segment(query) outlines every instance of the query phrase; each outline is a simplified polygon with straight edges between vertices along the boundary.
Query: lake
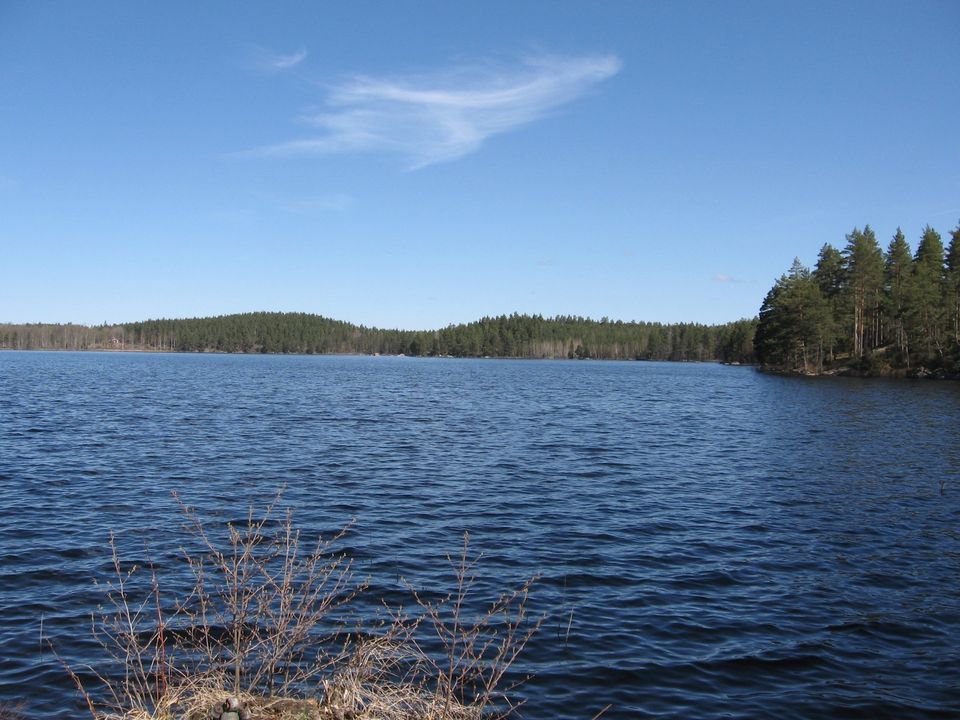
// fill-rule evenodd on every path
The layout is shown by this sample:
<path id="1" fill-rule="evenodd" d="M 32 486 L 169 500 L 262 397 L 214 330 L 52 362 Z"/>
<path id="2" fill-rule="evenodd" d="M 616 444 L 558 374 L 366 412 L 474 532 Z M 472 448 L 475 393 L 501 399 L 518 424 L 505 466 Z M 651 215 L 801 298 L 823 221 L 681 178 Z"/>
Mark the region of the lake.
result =
<path id="1" fill-rule="evenodd" d="M 327 533 L 355 520 L 343 544 L 374 593 L 359 608 L 372 614 L 378 594 L 395 596 L 402 577 L 419 587 L 452 590 L 445 555 L 457 552 L 467 530 L 486 586 L 506 589 L 537 573 L 533 604 L 550 615 L 516 670 L 534 674 L 523 690 L 525 718 L 590 718 L 610 704 L 603 718 L 943 718 L 960 716 L 960 383 L 776 377 L 746 367 L 632 362 L 472 360 L 369 357 L 0 352 L 0 700 L 26 699 L 30 717 L 83 717 L 83 707 L 62 666 L 40 642 L 41 628 L 66 661 L 78 664 L 102 659 L 89 637 L 90 615 L 103 597 L 92 581 L 109 576 L 109 532 L 127 559 L 153 562 L 161 577 L 181 578 L 182 519 L 171 492 L 221 522 L 245 517 L 249 505 L 263 506 L 285 485 L 284 499 L 305 531 Z"/>

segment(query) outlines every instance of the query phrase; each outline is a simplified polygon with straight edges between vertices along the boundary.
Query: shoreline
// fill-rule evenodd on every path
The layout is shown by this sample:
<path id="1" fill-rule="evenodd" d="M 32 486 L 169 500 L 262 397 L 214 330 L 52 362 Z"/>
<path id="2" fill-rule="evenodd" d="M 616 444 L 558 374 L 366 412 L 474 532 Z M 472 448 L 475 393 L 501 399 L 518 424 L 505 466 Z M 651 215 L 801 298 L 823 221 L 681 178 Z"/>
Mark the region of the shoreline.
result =
<path id="1" fill-rule="evenodd" d="M 186 355 L 260 356 L 319 357 L 343 357 L 437 359 L 442 360 L 494 360 L 579 362 L 586 361 L 609 362 L 691 364 L 707 364 L 733 367 L 752 368 L 764 374 L 788 377 L 817 379 L 822 378 L 841 378 L 903 380 L 933 380 L 960 381 L 960 373 L 950 373 L 942 369 L 931 370 L 922 365 L 912 368 L 883 368 L 871 371 L 863 371 L 850 366 L 826 369 L 820 372 L 812 372 L 756 363 L 728 362 L 712 359 L 707 360 L 628 358 L 594 358 L 544 357 L 455 355 L 421 355 L 374 353 L 348 353 L 260 352 L 228 351 L 212 349 L 204 350 L 175 350 L 156 348 L 128 348 L 106 347 L 71 348 L 18 348 L 0 347 L 0 352 L 33 352 Z"/>
<path id="2" fill-rule="evenodd" d="M 526 361 L 562 361 L 579 362 L 586 361 L 609 362 L 661 362 L 675 364 L 709 364 L 736 367 L 760 367 L 754 363 L 736 362 L 726 362 L 714 359 L 696 360 L 683 359 L 679 360 L 647 358 L 573 358 L 557 356 L 535 357 L 514 356 L 468 355 L 420 355 L 380 353 L 348 353 L 328 352 L 324 353 L 239 351 L 209 350 L 174 350 L 155 348 L 126 348 L 104 347 L 72 348 L 20 348 L 0 347 L 0 352 L 48 352 L 63 353 L 67 352 L 84 353 L 190 355 L 269 356 L 313 357 L 369 357 L 431 359 L 513 360 Z"/>
<path id="3" fill-rule="evenodd" d="M 859 370 L 850 366 L 826 369 L 820 372 L 809 372 L 801 370 L 793 370 L 782 367 L 765 365 L 756 365 L 757 370 L 766 374 L 788 377 L 795 377 L 816 379 L 823 378 L 847 378 L 897 380 L 933 380 L 960 381 L 960 374 L 948 372 L 942 369 L 931 370 L 922 365 L 912 368 L 892 368 L 888 367 L 875 370 Z"/>

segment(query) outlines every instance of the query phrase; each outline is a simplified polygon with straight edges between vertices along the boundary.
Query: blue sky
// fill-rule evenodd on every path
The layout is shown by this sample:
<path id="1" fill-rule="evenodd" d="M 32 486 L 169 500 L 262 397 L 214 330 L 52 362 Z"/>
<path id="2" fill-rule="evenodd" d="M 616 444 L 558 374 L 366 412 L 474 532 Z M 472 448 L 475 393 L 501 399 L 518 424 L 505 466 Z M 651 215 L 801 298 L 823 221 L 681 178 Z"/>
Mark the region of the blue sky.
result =
<path id="1" fill-rule="evenodd" d="M 765 292 L 797 255 L 810 265 L 824 241 L 841 247 L 850 229 L 870 223 L 884 245 L 900 225 L 914 248 L 925 223 L 947 234 L 960 220 L 960 2 L 599 2 L 89 3 L 0 0 L 0 322 L 112 322 L 262 310 L 311 312 L 371 326 L 426 329 L 512 311 L 643 320 L 721 322 L 755 315 Z"/>

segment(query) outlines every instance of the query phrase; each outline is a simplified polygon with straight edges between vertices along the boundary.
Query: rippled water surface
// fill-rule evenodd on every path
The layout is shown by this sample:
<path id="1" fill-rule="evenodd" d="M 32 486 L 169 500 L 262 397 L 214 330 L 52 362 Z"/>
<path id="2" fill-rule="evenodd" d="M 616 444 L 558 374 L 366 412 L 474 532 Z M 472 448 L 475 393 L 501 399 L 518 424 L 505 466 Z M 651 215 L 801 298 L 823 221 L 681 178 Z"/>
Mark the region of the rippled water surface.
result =
<path id="1" fill-rule="evenodd" d="M 400 575 L 420 586 L 450 589 L 444 554 L 455 550 L 467 529 L 489 585 L 505 588 L 539 572 L 535 603 L 552 614 L 524 657 L 526 718 L 590 718 L 610 703 L 604 718 L 960 717 L 960 384 L 770 377 L 747 368 L 692 364 L 319 357 L 0 352 L 0 700 L 25 699 L 32 717 L 83 717 L 72 685 L 56 659 L 40 645 L 41 628 L 69 663 L 98 661 L 88 636 L 89 616 L 101 597 L 92 581 L 109 573 L 108 535 L 114 530 L 122 553 L 176 575 L 182 524 L 170 491 L 225 523 L 270 500 L 281 484 L 301 526 L 326 533 L 355 518 L 345 544 L 376 593 L 396 592 Z"/>

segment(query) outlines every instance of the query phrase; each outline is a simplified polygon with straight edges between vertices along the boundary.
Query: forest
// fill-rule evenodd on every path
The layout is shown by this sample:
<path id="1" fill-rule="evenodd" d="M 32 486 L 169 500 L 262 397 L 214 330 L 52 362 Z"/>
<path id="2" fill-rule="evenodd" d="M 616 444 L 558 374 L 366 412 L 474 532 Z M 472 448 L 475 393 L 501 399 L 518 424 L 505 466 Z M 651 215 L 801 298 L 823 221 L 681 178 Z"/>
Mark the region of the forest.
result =
<path id="1" fill-rule="evenodd" d="M 813 270 L 796 258 L 790 269 L 775 282 L 762 303 L 754 342 L 758 362 L 771 369 L 814 375 L 837 372 L 863 375 L 960 376 L 960 225 L 953 231 L 946 251 L 940 234 L 928 225 L 923 229 L 915 254 L 899 227 L 883 252 L 870 225 L 846 235 L 846 245 L 841 251 L 827 243 L 821 248 Z"/>
<path id="2" fill-rule="evenodd" d="M 756 319 L 746 319 L 720 325 L 685 323 L 670 324 L 600 320 L 571 316 L 503 315 L 429 331 L 387 330 L 364 327 L 311 314 L 257 312 L 191 319 L 164 319 L 92 327 L 69 324 L 0 324 L 0 348 L 81 350 L 98 349 L 199 352 L 336 354 L 384 354 L 422 356 L 596 359 L 752 362 Z"/>
<path id="3" fill-rule="evenodd" d="M 342 354 L 479 357 L 755 362 L 771 370 L 812 375 L 837 374 L 960 377 L 960 224 L 952 233 L 947 249 L 939 233 L 929 226 L 923 229 L 915 254 L 899 228 L 883 252 L 870 225 L 849 232 L 842 250 L 824 243 L 812 270 L 797 259 L 766 294 L 757 317 L 718 325 L 598 320 L 576 316 L 503 315 L 426 331 L 372 328 L 307 313 L 256 312 L 190 319 L 159 319 L 111 325 L 89 326 L 69 324 L 0 324 L 0 349 L 119 350 L 190 352 Z"/>

